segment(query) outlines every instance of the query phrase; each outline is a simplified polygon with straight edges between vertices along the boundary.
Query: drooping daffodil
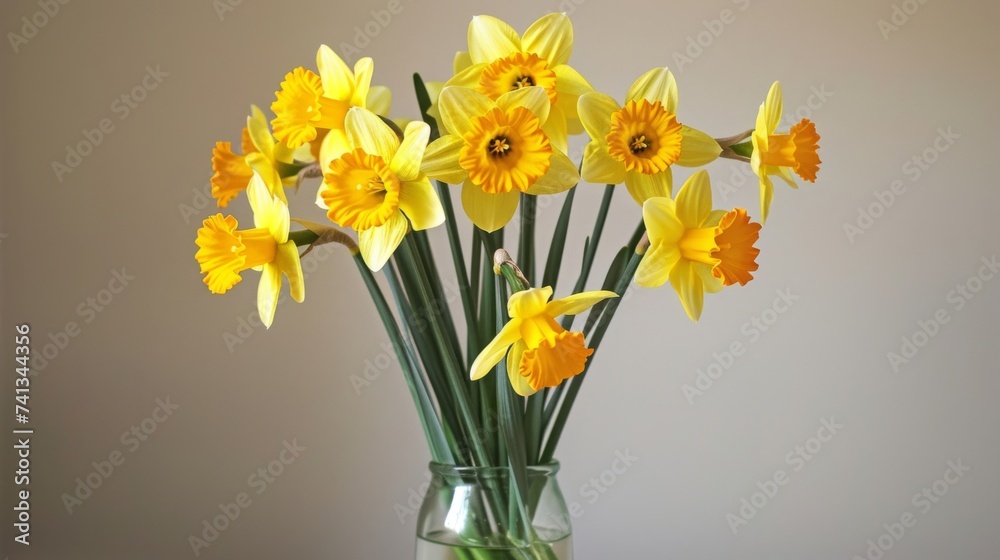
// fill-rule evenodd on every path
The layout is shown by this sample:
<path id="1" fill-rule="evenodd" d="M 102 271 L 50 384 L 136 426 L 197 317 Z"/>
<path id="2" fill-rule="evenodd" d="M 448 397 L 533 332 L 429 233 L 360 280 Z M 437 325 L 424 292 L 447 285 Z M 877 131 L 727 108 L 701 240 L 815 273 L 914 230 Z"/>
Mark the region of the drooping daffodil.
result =
<path id="1" fill-rule="evenodd" d="M 642 75 L 629 89 L 622 108 L 611 96 L 596 92 L 584 94 L 579 101 L 579 115 L 592 141 L 585 148 L 582 170 L 582 180 L 594 183 L 617 184 L 625 183 L 627 190 L 638 204 L 643 204 L 650 197 L 669 197 L 672 193 L 672 165 L 691 166 L 702 166 L 716 159 L 722 151 L 720 145 L 709 135 L 681 124 L 677 121 L 678 92 L 675 78 L 667 68 L 655 68 Z"/>
<path id="2" fill-rule="evenodd" d="M 212 293 L 224 294 L 242 280 L 241 272 L 252 268 L 261 272 L 257 301 L 258 309 L 262 323 L 269 328 L 273 321 L 281 285 L 282 274 L 288 278 L 292 299 L 298 302 L 304 301 L 304 279 L 298 251 L 294 241 L 289 240 L 290 219 L 287 205 L 276 195 L 272 194 L 274 186 L 269 187 L 259 173 L 253 172 L 246 192 L 254 215 L 254 229 L 237 230 L 238 223 L 235 217 L 217 214 L 206 219 L 198 232 L 196 243 L 199 248 L 195 256 L 204 275 L 204 282 Z"/>
<path id="3" fill-rule="evenodd" d="M 553 291 L 551 287 L 525 289 L 512 294 L 508 301 L 509 320 L 477 357 L 471 367 L 471 380 L 477 380 L 488 374 L 506 355 L 508 380 L 519 395 L 528 396 L 543 388 L 556 386 L 563 381 L 584 371 L 588 358 L 594 351 L 586 347 L 583 333 L 565 330 L 554 319 L 559 316 L 579 314 L 608 298 L 618 297 L 616 293 L 609 291 L 597 291 L 585 292 L 550 301 Z"/>
<path id="4" fill-rule="evenodd" d="M 337 156 L 324 171 L 324 180 L 317 197 L 317 204 L 327 210 L 328 219 L 343 227 L 349 227 L 358 232 L 359 249 L 367 265 L 374 271 L 380 270 L 400 244 L 409 229 L 422 230 L 440 225 L 445 219 L 443 207 L 430 181 L 420 168 L 429 136 L 429 126 L 421 122 L 412 122 L 407 126 L 402 140 L 379 116 L 365 109 L 354 107 L 347 112 L 345 123 L 345 144 L 331 146 Z"/>
<path id="5" fill-rule="evenodd" d="M 507 92 L 526 87 L 536 86 L 544 89 L 550 104 L 551 116 L 543 124 L 543 129 L 554 146 L 563 152 L 567 151 L 568 135 L 582 133 L 583 129 L 577 113 L 577 101 L 580 95 L 594 90 L 588 82 L 568 64 L 573 46 L 573 26 L 565 13 L 551 13 L 538 19 L 520 36 L 510 25 L 492 16 L 481 15 L 473 17 L 468 30 L 468 51 L 459 53 L 455 60 L 455 75 L 444 85 L 474 88 L 494 101 Z"/>
<path id="6" fill-rule="evenodd" d="M 500 95 L 495 101 L 473 89 L 461 87 L 445 87 L 439 98 L 440 122 L 443 126 L 442 136 L 428 146 L 422 168 L 429 177 L 451 184 L 461 184 L 463 208 L 474 224 L 487 232 L 495 231 L 508 223 L 517 209 L 521 193 L 537 195 L 563 192 L 574 186 L 580 179 L 576 167 L 566 154 L 552 143 L 543 128 L 552 113 L 546 90 L 540 87 L 526 87 Z"/>
<path id="7" fill-rule="evenodd" d="M 636 271 L 636 284 L 645 287 L 659 287 L 669 280 L 676 291 L 687 314 L 692 321 L 697 321 L 702 313 L 704 292 L 714 293 L 736 283 L 743 285 L 753 279 L 751 273 L 759 268 L 755 260 L 760 251 L 753 246 L 759 238 L 760 224 L 751 222 L 745 210 L 739 207 L 731 211 L 713 210 L 710 180 L 707 172 L 701 169 L 688 179 L 679 191 L 675 200 L 664 197 L 652 197 L 643 204 L 643 218 L 647 231 L 649 245 Z"/>
<path id="8" fill-rule="evenodd" d="M 819 143 L 820 137 L 816 130 L 815 124 L 807 118 L 792 126 L 788 133 L 780 134 L 776 132 L 781 120 L 783 111 L 782 90 L 779 82 L 775 82 L 771 87 L 765 100 L 760 107 L 751 140 L 754 149 L 750 161 L 751 169 L 759 176 L 761 195 L 761 212 L 762 222 L 766 222 L 773 197 L 773 184 L 770 176 L 777 175 L 793 188 L 798 188 L 791 172 L 810 182 L 815 182 L 821 161 L 818 156 Z"/>

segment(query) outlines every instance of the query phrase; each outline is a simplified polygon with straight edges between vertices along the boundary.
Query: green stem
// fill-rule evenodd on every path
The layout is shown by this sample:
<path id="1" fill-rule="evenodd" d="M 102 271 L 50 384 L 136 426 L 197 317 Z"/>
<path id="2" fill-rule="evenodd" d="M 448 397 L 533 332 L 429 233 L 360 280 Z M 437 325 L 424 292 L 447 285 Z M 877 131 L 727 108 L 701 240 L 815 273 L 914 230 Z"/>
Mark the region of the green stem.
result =
<path id="1" fill-rule="evenodd" d="M 554 292 L 557 284 L 566 242 L 570 218 L 577 187 L 568 190 L 567 196 L 563 204 L 552 238 L 541 285 L 552 287 Z"/>
<path id="2" fill-rule="evenodd" d="M 537 208 L 537 200 L 535 196 L 521 193 L 520 198 L 520 227 L 519 244 L 517 256 L 517 262 L 523 274 L 530 284 L 534 284 L 535 252 L 535 231 Z"/>
<path id="3" fill-rule="evenodd" d="M 625 293 L 634 276 L 637 267 L 643 255 L 637 253 L 633 253 L 614 290 L 620 296 L 609 301 L 595 329 L 588 346 L 594 350 L 594 354 L 590 356 L 583 372 L 570 380 L 564 401 L 560 407 L 554 422 L 540 460 L 543 463 L 551 461 L 573 405 L 586 376 L 592 364 L 603 337 L 621 302 L 621 298 Z"/>
<path id="4" fill-rule="evenodd" d="M 609 209 L 614 192 L 616 190 L 615 185 L 607 185 L 602 200 L 595 223 L 594 228 L 585 252 L 581 272 L 573 291 L 573 294 L 583 292 L 592 267 L 603 231 Z M 563 329 L 570 330 L 575 316 L 567 315 L 562 320 Z"/>

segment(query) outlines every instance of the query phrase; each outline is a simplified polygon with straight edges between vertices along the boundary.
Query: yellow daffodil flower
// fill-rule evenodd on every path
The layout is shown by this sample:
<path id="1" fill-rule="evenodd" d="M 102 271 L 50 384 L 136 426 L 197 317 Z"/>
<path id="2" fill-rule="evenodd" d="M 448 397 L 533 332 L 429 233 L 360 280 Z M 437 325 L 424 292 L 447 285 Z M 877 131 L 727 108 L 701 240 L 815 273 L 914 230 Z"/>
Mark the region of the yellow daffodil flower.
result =
<path id="1" fill-rule="evenodd" d="M 675 200 L 663 197 L 649 198 L 643 205 L 643 217 L 650 243 L 636 271 L 636 284 L 646 287 L 659 287 L 669 280 L 677 292 L 689 318 L 695 322 L 700 318 L 705 292 L 714 293 L 727 286 L 737 283 L 744 285 L 754 278 L 750 273 L 757 270 L 756 258 L 760 251 L 753 246 L 759 238 L 760 224 L 750 222 L 745 210 L 740 208 L 730 211 L 712 210 L 712 197 L 709 177 L 706 171 L 702 170 L 695 173 L 682 187 Z"/>
<path id="2" fill-rule="evenodd" d="M 257 302 L 261 320 L 267 328 L 272 324 L 280 290 L 282 273 L 288 278 L 292 298 L 298 302 L 304 301 L 304 279 L 296 243 L 288 239 L 290 222 L 287 205 L 272 192 L 276 186 L 269 187 L 259 173 L 253 172 L 246 192 L 254 215 L 254 229 L 237 230 L 238 223 L 235 217 L 217 214 L 205 220 L 198 232 L 196 243 L 199 248 L 195 256 L 205 277 L 204 281 L 212 293 L 223 294 L 242 280 L 240 273 L 251 268 L 261 271 Z"/>
<path id="3" fill-rule="evenodd" d="M 604 299 L 618 297 L 616 293 L 608 291 L 584 292 L 549 302 L 553 292 L 551 287 L 529 289 L 512 294 L 508 301 L 510 320 L 476 358 L 471 369 L 471 380 L 478 380 L 491 371 L 506 355 L 508 377 L 515 391 L 521 396 L 529 396 L 542 388 L 556 386 L 564 380 L 583 372 L 588 358 L 594 351 L 585 345 L 583 333 L 566 331 L 554 319 L 561 315 L 576 315 L 592 307 Z"/>
<path id="4" fill-rule="evenodd" d="M 495 101 L 472 89 L 460 87 L 445 87 L 440 96 L 440 110 L 443 135 L 428 146 L 422 169 L 429 177 L 452 184 L 462 184 L 462 201 L 464 209 L 474 224 L 485 231 L 492 232 L 507 224 L 517 209 L 520 193 L 536 195 L 562 192 L 574 186 L 580 180 L 576 167 L 563 151 L 554 146 L 544 130 L 544 124 L 551 115 L 547 91 L 540 87 L 526 87 L 499 96 Z"/>
<path id="5" fill-rule="evenodd" d="M 378 114 L 388 114 L 391 95 L 387 88 L 370 86 L 374 65 L 371 58 L 366 57 L 356 61 L 353 72 L 346 64 L 329 46 L 322 45 L 317 54 L 317 66 L 319 73 L 300 67 L 287 74 L 271 108 L 277 117 L 272 121 L 275 137 L 293 149 L 308 143 L 313 143 L 313 153 L 318 157 L 324 137 L 332 130 L 340 136 L 336 141 L 342 141 L 345 115 L 350 107 L 368 108 Z"/>
<path id="6" fill-rule="evenodd" d="M 579 115 L 592 141 L 586 146 L 582 169 L 583 180 L 594 183 L 619 184 L 624 182 L 633 199 L 641 205 L 650 197 L 670 197 L 672 192 L 672 164 L 687 166 L 701 166 L 713 161 L 722 152 L 719 144 L 707 134 L 680 124 L 676 117 L 678 94 L 675 78 L 667 68 L 656 68 L 645 73 L 630 87 L 623 107 L 608 95 L 596 92 L 584 94 L 579 101 Z"/>
<path id="7" fill-rule="evenodd" d="M 589 83 L 574 69 L 568 65 L 573 45 L 573 27 L 565 13 L 552 13 L 540 18 L 529 27 L 522 37 L 508 24 L 492 16 L 474 16 L 468 30 L 468 52 L 458 53 L 455 62 L 455 76 L 444 85 L 474 88 L 493 100 L 508 92 L 524 87 L 536 86 L 544 88 L 551 106 L 551 116 L 543 125 L 543 129 L 554 146 L 562 152 L 567 152 L 568 135 L 581 133 L 583 129 L 577 113 L 577 99 L 583 94 L 594 90 Z"/>
<path id="8" fill-rule="evenodd" d="M 782 90 L 779 82 L 774 82 L 765 101 L 761 105 L 751 139 L 754 150 L 750 160 L 751 169 L 760 177 L 762 223 L 766 221 L 773 196 L 773 184 L 770 176 L 777 175 L 793 188 L 798 188 L 791 174 L 792 170 L 804 180 L 814 183 L 821 161 L 818 156 L 818 143 L 820 139 L 814 123 L 807 119 L 803 119 L 784 134 L 775 133 L 783 113 Z"/>
<path id="9" fill-rule="evenodd" d="M 241 192 L 246 190 L 253 175 L 253 171 L 246 162 L 245 155 L 234 153 L 231 142 L 216 142 L 216 146 L 212 151 L 212 165 L 213 175 L 210 180 L 212 197 L 216 199 L 219 208 L 224 208 L 228 206 L 229 202 Z M 243 128 L 242 152 L 247 155 L 252 154 L 255 149 L 253 145 L 249 140 L 247 129 Z"/>
<path id="10" fill-rule="evenodd" d="M 343 227 L 350 227 L 358 232 L 360 251 L 367 265 L 374 271 L 379 271 L 402 241 L 409 228 L 421 230 L 441 225 L 445 218 L 443 208 L 428 178 L 421 172 L 420 167 L 429 136 L 429 126 L 421 122 L 412 122 L 407 126 L 402 141 L 380 117 L 365 109 L 354 107 L 348 111 L 345 119 L 346 145 L 337 149 L 340 154 L 325 171 L 323 184 L 318 193 L 317 204 L 327 209 L 329 219 Z"/>

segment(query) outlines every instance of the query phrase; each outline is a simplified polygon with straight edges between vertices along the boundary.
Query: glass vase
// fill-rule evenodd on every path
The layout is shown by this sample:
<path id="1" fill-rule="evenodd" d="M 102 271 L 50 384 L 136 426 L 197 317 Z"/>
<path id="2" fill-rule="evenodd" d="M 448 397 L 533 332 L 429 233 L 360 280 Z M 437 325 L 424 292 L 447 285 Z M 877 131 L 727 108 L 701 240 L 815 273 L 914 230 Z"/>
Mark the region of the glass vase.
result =
<path id="1" fill-rule="evenodd" d="M 416 560 L 569 560 L 573 558 L 570 518 L 565 501 L 556 479 L 560 464 L 554 463 L 528 467 L 527 487 L 522 498 L 518 493 L 510 475 L 510 469 L 503 467 L 468 467 L 433 463 L 429 465 L 432 477 L 417 520 Z"/>

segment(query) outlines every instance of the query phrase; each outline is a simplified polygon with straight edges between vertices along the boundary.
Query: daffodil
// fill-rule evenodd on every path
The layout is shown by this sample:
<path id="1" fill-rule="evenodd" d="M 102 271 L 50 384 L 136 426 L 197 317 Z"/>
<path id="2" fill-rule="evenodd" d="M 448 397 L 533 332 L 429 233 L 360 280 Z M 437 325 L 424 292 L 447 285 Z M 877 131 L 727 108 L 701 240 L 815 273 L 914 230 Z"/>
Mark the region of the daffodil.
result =
<path id="1" fill-rule="evenodd" d="M 420 167 L 429 136 L 429 126 L 421 122 L 412 122 L 407 126 L 402 141 L 390 127 L 371 111 L 355 107 L 346 114 L 346 144 L 338 149 L 340 156 L 332 161 L 325 171 L 323 184 L 318 193 L 317 204 L 326 209 L 329 219 L 343 227 L 350 227 L 358 232 L 360 253 L 371 270 L 379 271 L 402 241 L 409 228 L 421 230 L 441 225 L 445 218 L 444 211 L 429 179 L 421 172 Z"/>
<path id="2" fill-rule="evenodd" d="M 237 230 L 238 223 L 235 217 L 217 214 L 206 219 L 198 232 L 196 243 L 199 248 L 195 257 L 198 262 L 206 284 L 212 293 L 224 294 L 242 280 L 241 272 L 251 268 L 261 271 L 257 301 L 259 314 L 264 325 L 268 327 L 272 324 L 280 290 L 282 274 L 288 278 L 292 298 L 298 302 L 304 301 L 304 280 L 298 252 L 294 241 L 289 240 L 290 221 L 287 205 L 269 187 L 261 175 L 253 172 L 246 192 L 254 215 L 254 229 Z"/>
<path id="3" fill-rule="evenodd" d="M 792 127 L 788 133 L 778 135 L 776 131 L 782 116 L 782 90 L 779 82 L 774 82 L 765 101 L 760 108 L 751 140 L 754 149 L 750 161 L 751 169 L 760 177 L 762 223 L 766 221 L 773 196 L 773 184 L 770 176 L 777 175 L 793 188 L 798 188 L 791 174 L 793 172 L 806 181 L 815 182 L 821 161 L 818 156 L 819 138 L 814 123 L 807 119 L 803 119 Z"/>
<path id="4" fill-rule="evenodd" d="M 538 19 L 521 36 L 508 24 L 494 17 L 482 15 L 473 17 L 468 30 L 468 51 L 457 54 L 455 62 L 455 76 L 444 85 L 474 88 L 494 101 L 506 93 L 520 88 L 534 86 L 544 88 L 551 106 L 551 116 L 542 126 L 554 146 L 563 152 L 567 151 L 568 135 L 581 133 L 583 129 L 577 113 L 577 99 L 583 94 L 594 90 L 589 83 L 574 69 L 568 65 L 573 45 L 573 27 L 565 13 L 552 13 Z"/>
<path id="5" fill-rule="evenodd" d="M 391 95 L 387 88 L 370 86 L 374 67 L 372 59 L 367 57 L 357 60 L 353 72 L 342 59 L 327 45 L 322 45 L 317 54 L 317 66 L 319 73 L 300 67 L 287 74 L 271 108 L 277 117 L 272 121 L 275 137 L 293 149 L 308 143 L 313 143 L 313 153 L 318 157 L 322 142 L 331 131 L 339 136 L 335 141 L 343 141 L 344 117 L 350 107 L 368 108 L 379 114 L 388 114 Z"/>
<path id="6" fill-rule="evenodd" d="M 583 372 L 588 358 L 594 351 L 586 346 L 583 333 L 564 330 L 554 319 L 561 315 L 576 315 L 592 307 L 604 299 L 618 297 L 614 292 L 606 291 L 584 292 L 549 302 L 553 292 L 551 286 L 515 292 L 508 300 L 509 321 L 482 351 L 472 364 L 471 379 L 476 380 L 484 376 L 506 356 L 508 377 L 515 391 L 521 396 L 529 396 L 542 388 L 556 386 L 564 380 Z"/>
<path id="7" fill-rule="evenodd" d="M 445 87 L 440 96 L 440 112 L 445 134 L 428 146 L 422 169 L 431 178 L 453 184 L 461 184 L 463 208 L 474 224 L 485 231 L 492 232 L 507 224 L 516 211 L 521 193 L 534 195 L 559 193 L 578 183 L 579 176 L 575 166 L 565 153 L 553 145 L 543 128 L 552 111 L 546 90 L 540 87 L 527 87 L 500 95 L 495 101 L 472 89 L 460 87 Z"/>
<path id="8" fill-rule="evenodd" d="M 751 273 L 759 268 L 755 260 L 760 251 L 753 246 L 759 238 L 760 224 L 751 222 L 745 210 L 739 207 L 731 211 L 712 210 L 712 197 L 709 177 L 706 171 L 702 170 L 695 173 L 682 187 L 675 200 L 663 197 L 649 198 L 643 205 L 643 217 L 647 230 L 649 245 L 636 271 L 636 284 L 646 287 L 659 287 L 669 280 L 677 292 L 687 314 L 692 321 L 700 319 L 705 292 L 713 293 L 736 283 L 743 285 L 753 279 Z"/>
<path id="9" fill-rule="evenodd" d="M 596 92 L 584 94 L 579 101 L 579 115 L 592 141 L 586 146 L 582 169 L 583 180 L 594 183 L 619 184 L 624 182 L 633 199 L 641 205 L 650 197 L 670 197 L 672 192 L 672 176 L 671 165 L 694 166 L 704 165 L 716 159 L 721 152 L 719 144 L 707 134 L 680 124 L 677 120 L 678 93 L 675 78 L 667 68 L 656 68 L 643 74 L 629 89 L 623 107 L 610 96 Z"/>

